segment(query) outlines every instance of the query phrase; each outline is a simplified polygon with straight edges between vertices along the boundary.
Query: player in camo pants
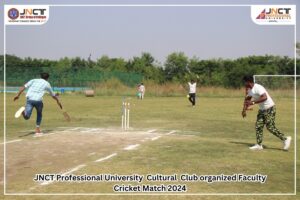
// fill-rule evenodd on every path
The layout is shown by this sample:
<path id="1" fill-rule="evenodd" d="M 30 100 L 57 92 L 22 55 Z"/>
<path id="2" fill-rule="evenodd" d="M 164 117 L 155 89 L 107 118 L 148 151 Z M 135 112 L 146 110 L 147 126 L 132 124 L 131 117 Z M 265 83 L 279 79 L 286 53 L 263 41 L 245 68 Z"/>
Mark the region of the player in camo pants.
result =
<path id="1" fill-rule="evenodd" d="M 263 136 L 263 130 L 265 124 L 266 126 L 266 127 L 271 133 L 279 138 L 283 141 L 284 141 L 287 139 L 282 132 L 281 132 L 277 129 L 275 125 L 276 107 L 274 106 L 266 110 L 259 110 L 258 113 L 255 127 L 256 131 L 256 134 L 257 144 L 261 145 L 262 144 Z"/>
<path id="2" fill-rule="evenodd" d="M 287 137 L 280 131 L 275 127 L 275 123 L 276 109 L 275 104 L 271 97 L 263 86 L 255 83 L 252 76 L 246 76 L 243 78 L 247 92 L 247 96 L 245 98 L 242 114 L 243 117 L 246 117 L 246 112 L 250 106 L 257 104 L 259 105 L 259 109 L 255 126 L 256 130 L 256 136 L 257 144 L 249 148 L 252 150 L 262 150 L 263 148 L 262 144 L 263 138 L 263 129 L 266 124 L 266 128 L 274 135 L 283 141 L 284 146 L 283 149 L 288 150 L 290 146 L 291 140 L 290 136 Z"/>

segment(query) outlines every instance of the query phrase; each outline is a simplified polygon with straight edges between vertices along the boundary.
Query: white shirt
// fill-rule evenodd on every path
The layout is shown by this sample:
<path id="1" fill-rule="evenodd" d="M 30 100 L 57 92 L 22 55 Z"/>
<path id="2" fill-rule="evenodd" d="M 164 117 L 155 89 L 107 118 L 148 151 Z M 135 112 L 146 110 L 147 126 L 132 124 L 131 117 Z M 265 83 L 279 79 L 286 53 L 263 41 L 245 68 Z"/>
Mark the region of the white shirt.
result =
<path id="1" fill-rule="evenodd" d="M 196 82 L 192 84 L 193 83 L 188 82 L 189 86 L 189 93 L 196 93 Z"/>
<path id="2" fill-rule="evenodd" d="M 28 89 L 26 96 L 29 100 L 38 101 L 42 101 L 43 99 L 42 97 L 47 90 L 49 92 L 51 96 L 55 96 L 55 95 L 52 89 L 50 83 L 43 79 L 34 79 L 32 80 L 31 80 L 24 85 L 26 89 L 27 87 Z"/>
<path id="3" fill-rule="evenodd" d="M 259 103 L 259 109 L 261 110 L 265 110 L 270 108 L 275 105 L 275 104 L 270 96 L 266 90 L 263 86 L 258 84 L 254 84 L 253 88 L 248 91 L 248 96 L 251 96 L 255 101 L 259 99 L 261 95 L 263 95 L 265 93 L 268 99 L 263 102 Z"/>
<path id="4" fill-rule="evenodd" d="M 144 85 L 140 85 L 139 87 L 139 91 L 143 93 L 145 92 L 145 86 Z"/>

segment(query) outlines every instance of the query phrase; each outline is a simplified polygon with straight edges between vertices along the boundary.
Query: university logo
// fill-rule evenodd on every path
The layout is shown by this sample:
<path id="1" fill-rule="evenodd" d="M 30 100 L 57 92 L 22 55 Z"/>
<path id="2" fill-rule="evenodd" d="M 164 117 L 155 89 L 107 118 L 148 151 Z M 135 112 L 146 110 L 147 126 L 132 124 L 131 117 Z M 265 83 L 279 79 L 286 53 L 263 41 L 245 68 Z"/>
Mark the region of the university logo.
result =
<path id="1" fill-rule="evenodd" d="M 265 8 L 257 17 L 256 19 L 265 19 Z"/>
<path id="2" fill-rule="evenodd" d="M 17 19 L 19 16 L 19 12 L 16 8 L 12 8 L 8 10 L 8 17 L 13 20 Z"/>
<path id="3" fill-rule="evenodd" d="M 293 25 L 295 24 L 295 20 L 296 6 L 294 5 L 254 5 L 256 6 L 251 6 L 251 17 L 254 23 L 261 25 Z"/>
<path id="4" fill-rule="evenodd" d="M 5 13 L 7 13 L 5 16 L 5 25 L 39 25 L 43 24 L 47 22 L 49 18 L 49 6 L 45 5 L 5 5 Z"/>

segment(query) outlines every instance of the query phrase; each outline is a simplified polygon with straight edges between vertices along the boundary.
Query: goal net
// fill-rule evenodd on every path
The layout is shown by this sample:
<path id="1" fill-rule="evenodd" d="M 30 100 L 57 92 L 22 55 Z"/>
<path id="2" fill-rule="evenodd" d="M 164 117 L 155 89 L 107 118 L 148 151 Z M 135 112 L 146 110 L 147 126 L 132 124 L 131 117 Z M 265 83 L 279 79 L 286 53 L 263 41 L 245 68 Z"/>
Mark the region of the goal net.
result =
<path id="1" fill-rule="evenodd" d="M 262 85 L 268 90 L 270 94 L 281 97 L 295 97 L 295 89 L 299 91 L 300 91 L 300 83 L 299 85 L 300 79 L 300 75 L 254 75 L 253 78 L 254 78 L 254 82 Z"/>

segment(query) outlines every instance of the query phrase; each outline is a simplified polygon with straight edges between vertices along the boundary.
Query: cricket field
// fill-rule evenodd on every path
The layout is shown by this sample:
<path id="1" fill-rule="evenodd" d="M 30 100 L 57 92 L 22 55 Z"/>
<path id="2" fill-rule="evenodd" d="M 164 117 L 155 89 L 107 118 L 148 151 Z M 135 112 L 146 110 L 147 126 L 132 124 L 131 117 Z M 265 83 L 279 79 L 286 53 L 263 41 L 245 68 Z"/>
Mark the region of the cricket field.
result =
<path id="1" fill-rule="evenodd" d="M 129 99 L 130 103 L 130 131 L 121 131 L 121 111 L 122 97 L 97 96 L 88 98 L 78 94 L 69 94 L 60 96 L 62 104 L 71 117 L 71 122 L 66 122 L 61 111 L 53 100 L 48 96 L 44 97 L 43 121 L 41 128 L 44 133 L 43 137 L 34 137 L 35 110 L 30 120 L 26 121 L 22 118 L 14 119 L 14 112 L 26 102 L 24 95 L 16 102 L 12 102 L 13 94 L 6 94 L 6 140 L 1 142 L 1 163 L 5 162 L 5 171 L 1 166 L 1 187 L 5 184 L 6 196 L 1 196 L 5 199 L 184 199 L 297 199 L 295 192 L 299 193 L 299 172 L 295 174 L 295 153 L 299 148 L 295 149 L 294 120 L 294 98 L 273 98 L 277 108 L 276 125 L 283 132 L 293 138 L 291 147 L 289 151 L 282 151 L 282 142 L 264 129 L 264 151 L 252 151 L 247 148 L 255 143 L 255 131 L 254 127 L 257 113 L 257 107 L 250 111 L 244 120 L 241 116 L 243 98 L 209 97 L 201 97 L 197 99 L 197 105 L 193 108 L 185 97 L 146 97 L 143 101 L 133 98 Z M 145 180 L 141 183 L 135 182 L 60 182 L 53 180 L 34 182 L 36 174 L 90 175 L 107 174 L 131 175 L 136 174 L 145 176 L 149 174 L 175 175 L 179 176 L 183 174 L 195 175 L 227 175 L 238 174 L 253 175 L 258 174 L 267 175 L 266 183 L 252 182 L 219 182 L 209 183 L 202 181 L 189 182 L 180 180 L 179 181 L 153 182 Z M 117 184 L 121 185 L 186 185 L 186 192 L 142 193 L 130 193 L 136 196 L 131 196 L 123 192 L 114 192 L 113 188 Z M 297 106 L 297 120 L 300 119 L 300 110 Z M 74 196 L 78 193 L 82 195 L 87 192 L 89 196 Z M 299 167 L 299 156 L 297 155 L 296 167 Z M 115 195 L 96 196 L 101 193 Z M 75 194 L 72 196 L 65 196 L 61 194 Z M 46 194 L 56 194 L 49 196 L 42 196 Z M 295 123 L 300 127 L 299 120 Z M 300 144 L 298 136 L 296 143 Z M 4 113 L 3 105 L 0 109 Z M 0 116 L 2 123 L 4 118 Z"/>

